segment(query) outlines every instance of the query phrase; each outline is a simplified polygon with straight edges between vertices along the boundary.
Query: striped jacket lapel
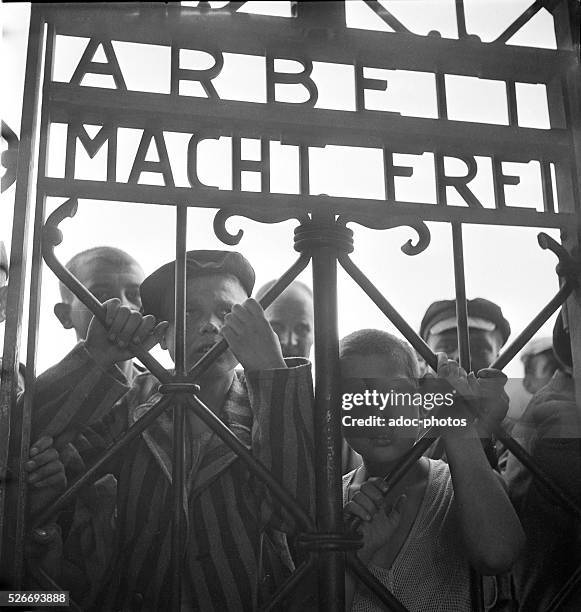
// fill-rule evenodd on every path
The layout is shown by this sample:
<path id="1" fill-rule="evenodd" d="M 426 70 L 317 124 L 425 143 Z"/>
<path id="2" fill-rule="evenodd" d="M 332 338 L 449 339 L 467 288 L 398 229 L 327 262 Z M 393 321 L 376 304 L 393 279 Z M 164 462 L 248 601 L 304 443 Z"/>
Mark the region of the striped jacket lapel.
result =
<path id="1" fill-rule="evenodd" d="M 186 473 L 190 474 L 188 485 L 188 493 L 195 496 L 235 460 L 237 456 L 213 433 L 208 439 L 203 440 L 200 450 L 201 456 L 198 461 L 193 461 L 194 465 L 186 465 Z M 243 374 L 237 370 L 224 405 L 219 416 L 249 449 L 251 444 L 252 414 Z M 172 442 L 173 428 L 171 411 L 167 410 L 141 435 L 165 476 L 172 483 Z M 132 425 L 145 415 L 163 396 L 158 392 L 159 383 L 150 375 L 138 377 L 136 381 L 140 401 L 130 411 L 128 424 Z M 194 474 L 191 469 L 197 467 Z"/>

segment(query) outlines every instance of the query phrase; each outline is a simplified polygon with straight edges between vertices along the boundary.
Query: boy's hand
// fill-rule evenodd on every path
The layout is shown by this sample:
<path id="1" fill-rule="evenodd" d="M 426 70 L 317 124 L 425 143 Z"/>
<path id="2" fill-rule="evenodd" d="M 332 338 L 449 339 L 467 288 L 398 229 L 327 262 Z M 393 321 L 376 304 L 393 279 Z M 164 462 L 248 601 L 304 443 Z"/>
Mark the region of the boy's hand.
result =
<path id="1" fill-rule="evenodd" d="M 464 437 L 477 437 L 475 430 L 472 426 L 478 407 L 480 392 L 478 383 L 473 373 L 468 374 L 455 360 L 449 359 L 445 353 L 437 353 L 438 362 L 437 373 L 438 377 L 448 382 L 456 392 L 455 396 L 454 405 L 450 408 L 443 410 L 440 416 L 445 418 L 450 416 L 455 417 L 465 418 L 469 424 L 467 427 L 455 426 L 438 427 L 443 438 Z M 470 403 L 470 410 L 461 410 L 460 402 Z"/>
<path id="2" fill-rule="evenodd" d="M 472 409 L 465 414 L 469 421 L 474 423 L 478 437 L 488 437 L 492 428 L 502 421 L 508 409 L 508 397 L 504 391 L 504 386 L 508 378 L 499 370 L 490 368 L 479 370 L 477 379 L 472 372 L 467 375 L 465 370 L 461 367 L 454 360 L 448 359 L 446 353 L 438 353 L 438 377 L 445 379 L 457 392 L 458 396 L 465 402 L 470 402 Z M 450 427 L 452 428 L 442 428 L 442 436 L 461 435 L 463 429 L 465 434 L 471 435 L 471 428 Z"/>
<path id="3" fill-rule="evenodd" d="M 230 313 L 226 315 L 223 326 L 220 333 L 227 341 L 232 351 L 246 371 L 286 368 L 278 338 L 265 317 L 263 309 L 255 299 L 249 297 L 244 303 L 234 305 Z"/>
<path id="4" fill-rule="evenodd" d="M 153 348 L 162 338 L 166 331 L 169 324 L 165 322 L 156 323 L 154 315 L 143 315 L 139 312 L 121 305 L 120 299 L 114 298 L 103 303 L 106 310 L 106 330 L 94 316 L 89 326 L 85 343 L 87 349 L 96 361 L 106 368 L 114 364 L 132 359 L 135 355 L 134 348 L 140 344 L 146 350 Z"/>
<path id="5" fill-rule="evenodd" d="M 29 507 L 33 515 L 41 509 L 47 506 L 67 488 L 67 480 L 64 467 L 57 450 L 52 446 L 53 442 L 52 438 L 44 436 L 32 445 L 29 460 L 24 464 L 24 468 L 27 473 L 30 488 L 29 495 Z"/>
<path id="6" fill-rule="evenodd" d="M 364 563 L 369 563 L 377 552 L 387 544 L 397 529 L 407 500 L 406 495 L 401 495 L 392 506 L 386 504 L 382 493 L 387 489 L 383 479 L 374 477 L 364 483 L 358 492 L 354 495 L 352 500 L 344 506 L 344 517 L 355 516 L 363 520 L 359 529 L 363 536 L 363 547 L 358 550 L 358 555 Z"/>

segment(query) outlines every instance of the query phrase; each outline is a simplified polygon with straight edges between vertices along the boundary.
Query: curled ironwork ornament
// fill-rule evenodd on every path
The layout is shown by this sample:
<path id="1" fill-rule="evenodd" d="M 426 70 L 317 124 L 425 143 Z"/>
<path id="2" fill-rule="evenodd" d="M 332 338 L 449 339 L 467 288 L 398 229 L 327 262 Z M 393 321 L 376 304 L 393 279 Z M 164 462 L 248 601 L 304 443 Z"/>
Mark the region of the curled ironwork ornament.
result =
<path id="1" fill-rule="evenodd" d="M 241 229 L 234 233 L 229 232 L 226 227 L 226 223 L 232 216 L 241 216 L 262 223 L 277 223 L 290 220 L 295 219 L 302 223 L 308 221 L 309 217 L 306 213 L 296 212 L 285 210 L 278 211 L 274 210 L 270 211 L 262 211 L 244 207 L 229 209 L 222 209 L 217 212 L 214 218 L 213 225 L 214 232 L 220 241 L 230 246 L 234 246 L 239 244 L 244 234 L 244 230 Z"/>
<path id="2" fill-rule="evenodd" d="M 338 219 L 338 223 L 346 224 L 352 222 L 373 229 L 389 229 L 402 226 L 408 226 L 414 230 L 418 235 L 415 244 L 410 238 L 401 248 L 403 253 L 410 256 L 417 255 L 426 250 L 430 243 L 431 239 L 430 231 L 425 222 L 410 217 L 394 216 L 385 219 L 381 219 L 376 216 L 366 215 L 362 213 L 357 213 L 357 215 L 340 215 Z"/>
<path id="3" fill-rule="evenodd" d="M 19 141 L 18 137 L 10 127 L 3 120 L 1 123 L 1 135 L 8 145 L 8 149 L 1 154 L 1 165 L 6 171 L 0 181 L 0 192 L 5 192 L 16 180 Z"/>

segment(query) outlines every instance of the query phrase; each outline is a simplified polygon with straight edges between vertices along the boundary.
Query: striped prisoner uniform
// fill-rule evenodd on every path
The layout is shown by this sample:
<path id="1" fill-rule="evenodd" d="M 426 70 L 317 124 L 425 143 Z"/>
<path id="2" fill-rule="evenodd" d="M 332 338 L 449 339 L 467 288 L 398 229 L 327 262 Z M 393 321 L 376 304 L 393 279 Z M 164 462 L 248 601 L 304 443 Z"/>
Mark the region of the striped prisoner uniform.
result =
<path id="1" fill-rule="evenodd" d="M 182 610 L 250 610 L 256 608 L 265 575 L 275 574 L 274 560 L 280 559 L 280 567 L 289 560 L 286 545 L 275 534 L 295 531 L 294 521 L 260 481 L 252 476 L 240 459 L 214 434 L 210 433 L 186 441 L 186 502 L 184 510 L 187 537 Z M 171 474 L 172 418 L 170 409 L 109 464 L 106 470 L 118 478 L 116 548 L 113 562 L 94 603 L 95 610 L 164 610 L 171 606 Z M 104 372 L 80 342 L 66 358 L 38 378 L 34 413 L 33 436 L 52 435 L 59 450 L 71 443 L 85 465 L 89 465 L 160 399 L 157 380 L 150 374 L 139 375 L 130 389 L 117 367 Z M 245 377 L 237 372 L 219 416 L 312 516 L 314 500 L 312 421 L 312 385 L 309 361 L 302 359 L 288 359 L 289 368 L 247 373 Z M 105 415 L 99 422 L 86 426 L 97 415 Z M 265 554 L 265 540 L 273 544 Z"/>

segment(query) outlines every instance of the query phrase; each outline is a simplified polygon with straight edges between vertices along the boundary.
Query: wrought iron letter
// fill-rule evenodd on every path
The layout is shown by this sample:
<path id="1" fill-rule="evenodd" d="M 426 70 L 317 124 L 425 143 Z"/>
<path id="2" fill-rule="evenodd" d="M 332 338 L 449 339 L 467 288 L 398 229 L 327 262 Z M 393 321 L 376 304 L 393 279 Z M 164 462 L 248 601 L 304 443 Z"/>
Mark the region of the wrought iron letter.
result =
<path id="1" fill-rule="evenodd" d="M 209 99 L 221 100 L 212 82 L 220 73 L 223 67 L 224 61 L 221 51 L 214 51 L 212 52 L 204 50 L 204 52 L 212 56 L 215 65 L 207 69 L 186 69 L 180 67 L 180 48 L 172 45 L 171 50 L 171 94 L 179 95 L 179 89 L 180 81 L 194 81 L 200 83 Z"/>
<path id="2" fill-rule="evenodd" d="M 354 66 L 355 82 L 356 106 L 356 110 L 359 111 L 365 110 L 365 90 L 387 91 L 388 83 L 385 79 L 368 78 L 364 76 L 363 72 L 365 67 L 358 63 Z"/>
<path id="3" fill-rule="evenodd" d="M 504 175 L 502 168 L 502 161 L 496 157 L 492 157 L 492 168 L 494 191 L 496 206 L 498 209 L 502 209 L 506 208 L 506 203 L 504 185 L 518 185 L 520 182 L 520 176 Z"/>
<path id="4" fill-rule="evenodd" d="M 294 58 L 275 58 L 272 56 L 266 56 L 266 77 L 267 99 L 267 103 L 276 102 L 286 104 L 302 104 L 314 107 L 318 98 L 318 91 L 316 85 L 310 76 L 312 72 L 312 63 L 310 60 Z M 275 85 L 278 84 L 299 84 L 305 87 L 309 93 L 309 98 L 303 102 L 282 102 L 276 100 Z M 304 67 L 304 70 L 298 73 L 282 73 L 275 71 L 274 64 L 275 59 L 283 59 L 300 62 Z"/>
<path id="5" fill-rule="evenodd" d="M 437 204 L 443 206 L 447 205 L 446 186 L 454 187 L 469 207 L 479 208 L 483 208 L 481 203 L 467 185 L 475 176 L 477 172 L 477 165 L 473 156 L 447 156 L 439 152 L 434 153 L 436 176 Z M 454 157 L 464 162 L 467 167 L 467 174 L 459 177 L 445 175 L 444 160 L 445 157 Z"/>
<path id="6" fill-rule="evenodd" d="M 88 154 L 90 158 L 94 158 L 106 141 L 108 144 L 107 159 L 107 181 L 116 181 L 117 132 L 117 128 L 112 125 L 103 125 L 93 139 L 90 137 L 82 123 L 75 121 L 68 124 L 65 164 L 65 178 L 74 179 L 76 155 L 76 141 L 79 140 Z"/>
<path id="7" fill-rule="evenodd" d="M 88 44 L 78 65 L 71 79 L 70 83 L 74 85 L 80 85 L 83 78 L 86 74 L 102 74 L 112 76 L 117 89 L 126 91 L 127 88 L 116 56 L 111 41 L 107 40 L 101 41 L 97 39 L 91 39 Z M 106 63 L 92 61 L 96 53 L 100 45 L 102 45 L 107 61 Z"/>
<path id="8" fill-rule="evenodd" d="M 270 190 L 270 156 L 269 141 L 265 139 L 260 139 L 261 149 L 261 160 L 241 160 L 241 138 L 237 136 L 232 136 L 232 189 L 236 191 L 241 191 L 241 179 L 243 171 L 248 171 L 259 172 L 261 175 L 261 191 L 267 194 Z"/>
<path id="9" fill-rule="evenodd" d="M 148 172 L 161 173 L 163 177 L 165 186 L 175 187 L 165 141 L 161 130 L 152 131 L 150 130 L 144 130 L 129 178 L 128 182 L 137 184 L 142 172 Z M 152 138 L 155 142 L 160 161 L 147 161 L 145 160 Z"/>
<path id="10" fill-rule="evenodd" d="M 187 174 L 189 183 L 191 187 L 199 187 L 201 186 L 208 189 L 219 189 L 216 187 L 203 184 L 199 179 L 197 172 L 197 151 L 198 145 L 201 141 L 209 139 L 218 140 L 215 136 L 210 137 L 206 136 L 204 132 L 202 131 L 192 135 L 188 144 L 187 161 Z"/>
<path id="11" fill-rule="evenodd" d="M 395 166 L 393 162 L 393 153 L 385 148 L 383 149 L 385 195 L 387 201 L 395 201 L 395 182 L 394 180 L 396 176 L 406 177 L 410 178 L 413 174 L 413 167 Z"/>

